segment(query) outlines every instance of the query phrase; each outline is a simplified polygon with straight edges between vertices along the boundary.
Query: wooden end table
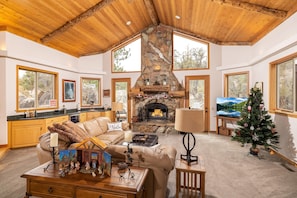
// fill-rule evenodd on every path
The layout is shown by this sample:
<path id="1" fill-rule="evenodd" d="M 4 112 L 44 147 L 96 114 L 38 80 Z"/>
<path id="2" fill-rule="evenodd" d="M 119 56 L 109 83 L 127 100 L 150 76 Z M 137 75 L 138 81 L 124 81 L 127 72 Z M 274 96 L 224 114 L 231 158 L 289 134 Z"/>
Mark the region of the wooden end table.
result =
<path id="1" fill-rule="evenodd" d="M 100 179 L 100 176 L 92 177 L 91 174 L 87 174 L 79 173 L 71 175 L 67 175 L 64 177 L 60 177 L 58 173 L 58 165 L 50 165 L 48 169 L 44 172 L 44 168 L 48 166 L 48 162 L 23 174 L 21 177 L 26 178 L 27 185 L 25 198 L 29 198 L 30 196 L 45 197 L 84 198 L 102 198 L 106 197 L 113 198 L 140 198 L 144 196 L 144 185 L 148 172 L 148 168 L 135 167 L 131 167 L 131 171 L 134 173 L 134 179 L 128 179 L 128 170 L 124 175 L 124 179 L 119 176 L 117 166 L 112 166 L 112 172 L 110 177 L 108 176 Z"/>
<path id="2" fill-rule="evenodd" d="M 205 177 L 206 171 L 201 156 L 198 156 L 198 163 L 193 163 L 189 166 L 186 161 L 178 159 L 175 164 L 176 172 L 176 198 L 178 198 L 180 192 L 187 196 L 188 197 L 197 197 L 200 193 L 200 197 L 203 198 L 205 197 Z"/>

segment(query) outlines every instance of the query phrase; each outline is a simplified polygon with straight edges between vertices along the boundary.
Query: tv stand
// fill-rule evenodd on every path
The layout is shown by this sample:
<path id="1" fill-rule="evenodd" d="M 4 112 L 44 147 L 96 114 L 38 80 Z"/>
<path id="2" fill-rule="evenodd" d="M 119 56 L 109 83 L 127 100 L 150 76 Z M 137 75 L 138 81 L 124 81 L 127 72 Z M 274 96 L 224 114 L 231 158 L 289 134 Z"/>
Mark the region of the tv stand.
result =
<path id="1" fill-rule="evenodd" d="M 233 125 L 237 125 L 237 120 L 238 122 L 240 118 L 234 117 L 220 116 L 216 116 L 216 133 L 219 134 L 225 135 L 229 135 L 231 134 L 231 130 L 232 130 L 236 127 L 232 128 L 227 126 L 228 122 L 229 123 Z"/>

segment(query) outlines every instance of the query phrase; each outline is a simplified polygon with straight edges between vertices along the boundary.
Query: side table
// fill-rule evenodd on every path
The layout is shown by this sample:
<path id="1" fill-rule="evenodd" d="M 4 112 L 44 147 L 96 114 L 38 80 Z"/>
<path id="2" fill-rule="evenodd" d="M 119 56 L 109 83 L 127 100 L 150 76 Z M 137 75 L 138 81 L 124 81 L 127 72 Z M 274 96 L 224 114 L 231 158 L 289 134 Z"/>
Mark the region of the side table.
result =
<path id="1" fill-rule="evenodd" d="M 178 198 L 180 193 L 181 193 L 187 197 L 198 197 L 198 194 L 200 194 L 200 197 L 203 198 L 205 197 L 205 177 L 206 171 L 201 156 L 198 156 L 198 163 L 193 163 L 189 166 L 186 161 L 178 159 L 175 164 L 176 172 L 176 198 Z"/>

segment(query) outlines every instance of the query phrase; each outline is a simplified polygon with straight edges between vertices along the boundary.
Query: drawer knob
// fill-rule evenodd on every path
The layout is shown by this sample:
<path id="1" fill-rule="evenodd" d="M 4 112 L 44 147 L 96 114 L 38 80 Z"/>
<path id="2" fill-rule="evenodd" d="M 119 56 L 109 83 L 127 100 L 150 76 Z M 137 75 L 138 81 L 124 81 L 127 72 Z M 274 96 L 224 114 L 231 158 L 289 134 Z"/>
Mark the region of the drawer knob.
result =
<path id="1" fill-rule="evenodd" d="M 99 197 L 99 198 L 103 198 L 101 194 Z"/>
<path id="2" fill-rule="evenodd" d="M 49 187 L 48 189 L 48 193 L 50 193 L 50 194 L 54 192 L 52 191 L 54 191 L 52 187 Z"/>

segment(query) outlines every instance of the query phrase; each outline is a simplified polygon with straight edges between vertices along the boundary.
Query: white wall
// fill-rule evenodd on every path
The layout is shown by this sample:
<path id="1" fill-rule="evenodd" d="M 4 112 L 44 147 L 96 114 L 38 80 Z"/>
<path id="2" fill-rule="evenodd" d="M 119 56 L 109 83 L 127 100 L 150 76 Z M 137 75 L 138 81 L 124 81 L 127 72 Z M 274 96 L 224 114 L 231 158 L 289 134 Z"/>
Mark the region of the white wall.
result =
<path id="1" fill-rule="evenodd" d="M 16 112 L 16 65 L 21 65 L 55 72 L 59 72 L 59 109 L 64 105 L 69 109 L 76 108 L 77 103 L 80 103 L 80 81 L 80 77 L 101 78 L 103 83 L 102 59 L 102 55 L 97 55 L 79 58 L 77 58 L 28 40 L 7 32 L 0 32 L 0 83 L 0 90 L 2 94 L 0 96 L 1 101 L 0 106 L 0 144 L 7 144 L 7 124 L 6 117 L 11 115 L 22 114 Z M 76 102 L 62 102 L 62 79 L 72 80 L 76 80 Z"/>

